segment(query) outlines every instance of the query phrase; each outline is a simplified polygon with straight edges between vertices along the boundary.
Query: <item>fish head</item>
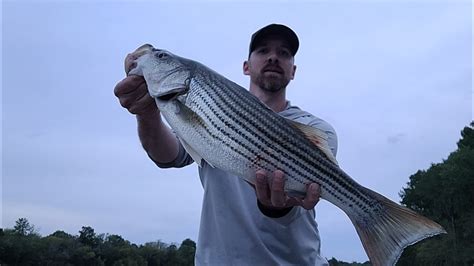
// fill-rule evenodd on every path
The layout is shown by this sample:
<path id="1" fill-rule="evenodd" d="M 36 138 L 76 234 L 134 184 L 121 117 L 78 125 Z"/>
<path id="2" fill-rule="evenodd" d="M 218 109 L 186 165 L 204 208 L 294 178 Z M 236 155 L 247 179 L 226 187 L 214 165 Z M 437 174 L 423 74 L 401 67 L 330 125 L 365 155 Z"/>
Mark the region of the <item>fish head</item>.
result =
<path id="1" fill-rule="evenodd" d="M 154 48 L 151 44 L 144 44 L 126 57 L 125 62 L 125 70 L 128 75 L 138 75 L 144 77 L 148 87 L 149 94 L 158 102 L 166 103 L 180 98 L 182 101 L 189 90 L 189 86 L 193 71 L 193 64 L 190 64 L 188 60 L 175 55 L 166 50 Z"/>

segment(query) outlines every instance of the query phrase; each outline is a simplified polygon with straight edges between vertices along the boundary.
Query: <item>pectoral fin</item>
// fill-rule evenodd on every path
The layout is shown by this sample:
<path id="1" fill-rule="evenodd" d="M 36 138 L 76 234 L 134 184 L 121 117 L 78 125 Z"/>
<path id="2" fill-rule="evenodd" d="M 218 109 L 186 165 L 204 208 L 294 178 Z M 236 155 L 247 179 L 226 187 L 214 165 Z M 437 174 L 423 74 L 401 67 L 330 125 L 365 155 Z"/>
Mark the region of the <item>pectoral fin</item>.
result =
<path id="1" fill-rule="evenodd" d="M 179 101 L 174 101 L 176 102 L 176 106 L 180 115 L 186 123 L 187 123 L 191 126 L 197 129 L 200 127 L 203 127 L 204 122 L 202 121 L 201 117 L 192 110 L 187 106 Z M 182 144 L 184 148 L 193 159 L 200 167 L 202 166 L 202 162 L 203 160 L 207 162 L 211 167 L 215 167 L 214 166 L 202 157 L 189 143 L 182 138 L 178 138 Z"/>
<path id="2" fill-rule="evenodd" d="M 305 137 L 309 140 L 321 150 L 327 157 L 330 161 L 337 165 L 338 165 L 338 163 L 331 150 L 328 143 L 328 138 L 327 134 L 323 131 L 311 126 L 310 126 L 297 122 L 287 119 L 288 122 L 293 126 L 301 131 Z"/>

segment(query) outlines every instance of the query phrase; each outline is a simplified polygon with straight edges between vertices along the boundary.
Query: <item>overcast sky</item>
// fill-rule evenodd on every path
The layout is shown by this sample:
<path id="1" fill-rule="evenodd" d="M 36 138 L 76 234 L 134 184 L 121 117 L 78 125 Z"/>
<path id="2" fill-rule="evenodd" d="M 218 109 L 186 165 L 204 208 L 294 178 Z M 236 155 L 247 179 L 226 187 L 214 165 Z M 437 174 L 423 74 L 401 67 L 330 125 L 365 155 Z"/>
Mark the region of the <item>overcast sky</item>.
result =
<path id="1" fill-rule="evenodd" d="M 292 103 L 333 124 L 339 139 L 338 160 L 342 168 L 360 183 L 398 202 L 398 194 L 412 174 L 442 160 L 455 149 L 462 129 L 472 121 L 472 5 L 470 1 L 326 1 L 294 3 L 287 1 L 166 2 L 146 1 L 98 1 L 8 1 L 3 1 L 2 18 L 2 142 L 2 227 L 13 227 L 15 220 L 23 216 L 37 226 L 43 236 L 60 229 L 76 235 L 82 226 L 91 226 L 99 233 L 118 234 L 137 244 L 158 240 L 179 243 L 186 238 L 197 239 L 203 191 L 194 165 L 180 170 L 160 170 L 147 158 L 138 141 L 135 118 L 122 108 L 113 94 L 114 85 L 124 77 L 123 60 L 127 53 L 146 43 L 201 62 L 247 88 L 249 78 L 242 73 L 242 62 L 247 58 L 250 35 L 259 28 L 273 22 L 286 24 L 295 30 L 300 40 L 300 49 L 296 57 L 297 70 L 295 80 L 288 86 L 288 96 Z M 342 211 L 324 200 L 317 205 L 317 219 L 321 235 L 323 256 L 350 261 L 366 261 L 367 257 L 352 224 Z"/>

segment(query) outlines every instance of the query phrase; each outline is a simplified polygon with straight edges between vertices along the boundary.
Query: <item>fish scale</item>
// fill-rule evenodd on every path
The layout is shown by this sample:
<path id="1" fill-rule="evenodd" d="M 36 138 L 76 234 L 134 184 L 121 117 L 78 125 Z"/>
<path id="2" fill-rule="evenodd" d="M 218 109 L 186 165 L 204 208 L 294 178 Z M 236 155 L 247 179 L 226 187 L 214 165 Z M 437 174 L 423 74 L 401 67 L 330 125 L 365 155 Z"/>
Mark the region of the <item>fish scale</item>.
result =
<path id="1" fill-rule="evenodd" d="M 128 74 L 143 75 L 151 96 L 155 98 L 158 108 L 176 134 L 186 150 L 201 167 L 203 160 L 212 167 L 216 167 L 240 177 L 251 183 L 255 183 L 255 172 L 260 169 L 271 171 L 278 169 L 285 173 L 285 192 L 305 195 L 307 184 L 318 183 L 321 188 L 321 197 L 343 210 L 353 223 L 371 263 L 375 266 L 395 265 L 404 248 L 428 237 L 446 232 L 440 225 L 414 212 L 359 184 L 341 169 L 327 146 L 327 136 L 317 129 L 288 120 L 273 112 L 245 89 L 203 65 L 197 62 L 177 56 L 167 51 L 156 49 L 149 45 L 143 45 L 133 53 L 135 67 Z"/>
<path id="2" fill-rule="evenodd" d="M 251 133 L 250 128 L 246 128 L 246 130 L 244 131 L 235 132 L 235 133 L 231 135 L 244 136 L 244 138 L 250 142 L 253 138 L 254 140 L 256 135 Z M 271 145 L 271 138 L 270 140 L 258 143 L 252 142 L 254 143 L 249 143 L 256 147 L 263 147 L 266 145 Z M 284 156 L 284 155 L 289 154 L 291 154 L 287 151 L 279 150 L 277 152 Z M 221 111 L 225 113 L 227 112 L 218 106 L 213 110 L 217 109 L 220 111 L 212 111 L 216 113 L 217 113 Z M 236 123 L 240 123 L 239 120 L 229 116 L 229 120 L 230 119 Z M 269 153 L 271 154 L 264 154 L 267 156 L 273 157 L 273 159 L 278 159 L 276 155 Z M 251 151 L 251 152 L 253 156 L 257 156 L 261 153 L 256 151 Z M 301 179 L 295 177 L 295 175 L 291 175 L 291 177 L 295 179 L 299 182 L 302 183 Z M 261 132 L 263 133 L 259 136 L 268 136 L 267 132 Z M 273 169 L 275 169 L 278 167 L 270 162 L 269 163 L 273 165 Z M 243 143 L 235 143 L 240 146 Z M 247 114 L 251 117 L 252 117 L 253 114 Z M 286 166 L 292 167 L 286 163 L 283 163 L 288 165 Z M 241 124 L 242 127 L 245 127 L 245 125 Z M 260 131 L 262 131 L 262 128 L 260 127 Z M 241 117 L 243 114 L 238 115 Z M 209 105 L 208 101 L 206 104 Z M 232 105 L 228 105 L 226 106 L 230 106 Z M 262 123 L 265 121 L 261 121 Z M 275 137 L 273 137 L 274 141 Z M 226 104 L 228 103 L 223 103 Z"/>
<path id="3" fill-rule="evenodd" d="M 272 167 L 261 166 L 263 168 L 272 171 L 279 168 L 274 162 L 279 160 L 279 156 L 294 155 L 291 161 L 298 165 L 298 170 L 285 161 L 280 162 L 284 166 L 283 171 L 288 179 L 292 179 L 301 184 L 306 184 L 314 182 L 322 184 L 322 198 L 333 197 L 338 201 L 338 205 L 343 206 L 346 201 L 341 195 L 357 199 L 355 204 L 365 211 L 369 209 L 363 205 L 371 204 L 371 199 L 366 197 L 356 189 L 350 189 L 355 185 L 346 178 L 340 178 L 336 171 L 330 168 L 330 164 L 321 158 L 321 152 L 316 149 L 306 149 L 308 141 L 295 132 L 280 116 L 269 121 L 262 118 L 257 125 L 254 119 L 262 107 L 260 102 L 251 101 L 252 96 L 247 93 L 241 93 L 240 87 L 237 87 L 233 84 L 236 89 L 223 91 L 224 88 L 228 88 L 229 84 L 224 85 L 222 79 L 212 73 L 202 74 L 199 70 L 194 72 L 192 79 L 196 84 L 191 83 L 191 87 L 195 86 L 196 90 L 188 95 L 188 101 L 195 103 L 202 102 L 201 106 L 207 106 L 209 113 L 204 112 L 200 115 L 206 116 L 211 124 L 208 128 L 215 129 L 216 122 L 210 118 L 211 114 L 221 122 L 227 121 L 218 114 L 227 113 L 227 119 L 235 124 L 240 124 L 241 128 L 246 130 L 229 132 L 224 135 L 236 137 L 231 139 L 238 148 L 245 147 L 242 142 L 242 136 L 248 136 L 243 139 L 252 140 L 257 136 L 264 136 L 263 141 L 249 143 L 255 147 L 263 147 L 274 146 L 274 143 L 279 142 L 284 133 L 292 135 L 286 139 L 295 140 L 289 144 L 284 142 L 279 146 L 269 149 L 279 154 L 271 153 L 266 150 L 260 151 L 248 150 L 253 159 L 263 153 L 265 157 L 274 159 L 266 162 Z M 214 134 L 223 133 L 233 127 L 223 127 Z M 255 128 L 250 128 L 242 124 L 242 120 L 248 121 Z M 309 162 L 308 157 L 318 160 L 320 164 Z M 324 187 L 329 186 L 338 194 Z M 247 181 L 254 182 L 252 175 Z M 251 157 L 245 157 L 246 161 L 251 161 Z M 297 159 L 306 158 L 305 163 Z M 210 90 L 200 89 L 209 86 Z M 311 156 L 303 156 L 310 152 Z M 188 108 L 193 109 L 192 103 Z M 233 148 L 234 153 L 239 149 Z M 307 179 L 303 182 L 300 177 Z M 232 110 L 232 114 L 225 110 Z M 264 126 L 257 126 L 260 122 Z M 286 184 L 292 185 L 291 181 Z M 199 112 L 199 109 L 193 111 Z M 302 149 L 309 152 L 301 151 Z"/>
<path id="4" fill-rule="evenodd" d="M 212 86 L 212 93 L 215 93 L 223 103 L 221 104 L 216 103 L 215 112 L 227 112 L 220 106 L 227 106 L 231 109 L 237 106 L 241 107 L 241 105 L 247 101 L 245 101 L 247 94 L 233 95 L 235 97 L 229 97 L 231 92 L 238 92 L 238 90 L 229 90 L 229 93 L 225 94 L 221 91 L 224 86 L 217 86 L 221 81 L 217 79 L 211 80 L 214 75 L 208 75 L 208 80 L 204 80 L 200 77 L 200 73 L 195 73 L 194 78 L 200 87 L 208 86 Z M 328 175 L 329 169 L 325 169 L 324 173 L 319 169 L 313 167 L 312 171 L 308 170 L 305 174 L 300 171 L 296 171 L 296 173 L 291 174 L 285 171 L 288 178 L 292 178 L 301 183 L 301 182 L 298 176 L 304 176 L 312 182 L 322 183 L 322 181 L 310 177 L 313 176 L 319 176 L 323 177 Z M 268 130 L 263 130 L 259 127 L 259 136 L 274 136 L 267 142 L 260 146 L 271 145 L 271 143 L 276 141 L 284 136 L 283 134 L 277 134 L 276 138 L 273 134 L 280 132 L 279 128 L 287 129 L 284 124 L 278 127 L 270 126 L 273 124 L 262 119 L 261 123 L 267 123 L 265 124 L 271 128 Z M 282 155 L 292 154 L 295 153 L 297 157 L 301 158 L 301 155 L 305 153 L 296 148 L 292 150 L 277 150 Z M 254 117 L 256 113 L 241 113 L 239 114 L 237 110 L 233 110 L 236 114 L 236 116 L 241 118 L 247 116 Z M 245 132 L 237 132 L 236 135 L 241 135 L 252 134 L 251 138 L 255 138 L 255 134 L 253 134 L 251 129 L 247 128 Z M 226 102 L 225 96 L 229 99 L 235 99 L 239 96 L 242 101 Z M 301 148 L 300 142 L 294 142 L 287 146 L 289 147 L 296 146 Z M 287 138 L 290 140 L 294 140 L 298 139 L 299 135 L 293 133 L 292 137 Z M 251 110 L 259 110 L 255 108 L 249 108 L 247 105 L 240 109 Z M 303 167 L 307 169 L 315 165 L 313 164 L 307 164 Z M 228 117 L 238 124 L 240 120 L 235 118 Z M 345 188 L 349 187 L 350 188 L 352 184 L 344 185 L 340 185 Z M 298 163 L 298 159 L 292 158 L 292 162 Z M 271 153 L 266 155 L 277 159 Z M 335 187 L 333 188 L 342 192 L 344 190 Z M 342 201 L 342 199 L 334 194 L 332 195 Z M 290 134 L 295 131 L 285 130 Z M 283 163 L 288 167 L 293 168 L 287 163 Z M 361 193 L 358 193 L 357 198 L 361 198 Z M 215 95 L 208 95 L 209 99 Z M 343 180 L 345 179 L 338 178 L 334 180 Z M 251 143 L 255 146 L 259 145 L 256 143 Z M 331 177 L 335 178 L 336 177 L 333 173 Z M 278 168 L 274 165 L 272 165 L 274 169 Z M 328 193 L 333 194 L 328 189 Z M 213 98 L 215 102 L 218 99 Z M 310 150 L 316 152 L 319 150 Z M 210 104 L 208 101 L 206 105 Z M 202 92 L 204 90 L 198 90 Z M 355 192 L 357 191 L 353 190 L 351 191 Z"/>

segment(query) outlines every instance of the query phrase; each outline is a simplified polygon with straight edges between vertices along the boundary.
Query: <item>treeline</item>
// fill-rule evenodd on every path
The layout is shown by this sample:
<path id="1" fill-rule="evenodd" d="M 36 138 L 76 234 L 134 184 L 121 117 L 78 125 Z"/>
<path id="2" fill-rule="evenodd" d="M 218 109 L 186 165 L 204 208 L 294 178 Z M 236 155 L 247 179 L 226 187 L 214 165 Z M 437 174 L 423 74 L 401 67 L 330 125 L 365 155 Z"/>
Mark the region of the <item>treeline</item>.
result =
<path id="1" fill-rule="evenodd" d="M 182 266 L 193 265 L 196 246 L 195 242 L 189 239 L 182 241 L 181 245 L 167 244 L 160 241 L 150 242 L 143 245 L 132 244 L 119 235 L 111 234 L 96 234 L 93 228 L 85 226 L 79 231 L 79 235 L 71 235 L 63 231 L 57 231 L 50 235 L 41 237 L 25 218 L 19 218 L 13 229 L 5 229 L 0 231 L 0 265 L 100 265 L 111 265 L 115 266 L 126 265 L 147 265 L 151 266 L 166 265 L 175 265 Z"/>
<path id="2" fill-rule="evenodd" d="M 461 138 L 457 143 L 457 149 L 440 163 L 433 163 L 428 170 L 420 170 L 409 177 L 409 181 L 399 194 L 402 204 L 441 224 L 448 233 L 427 239 L 405 249 L 396 266 L 474 266 L 474 127 L 474 121 L 470 125 L 461 130 Z M 331 266 L 364 265 L 370 265 L 370 262 L 360 263 L 349 263 L 332 259 L 328 261 Z"/>
<path id="3" fill-rule="evenodd" d="M 161 241 L 151 242 L 141 245 L 132 244 L 118 235 L 95 234 L 93 227 L 85 226 L 75 236 L 59 230 L 45 237 L 40 236 L 26 218 L 21 218 L 16 221 L 14 229 L 0 229 L 0 265 L 110 265 L 117 266 L 146 265 L 150 266 L 161 265 L 168 265 L 179 266 L 194 265 L 194 259 L 196 247 L 195 242 L 189 239 L 184 240 L 179 247 L 173 244 L 167 244 Z M 332 266 L 360 266 L 371 265 L 367 262 L 362 264 L 357 262 L 347 263 L 333 258 L 328 262 Z"/>
<path id="4" fill-rule="evenodd" d="M 440 163 L 432 164 L 428 170 L 421 170 L 410 176 L 407 186 L 400 191 L 401 203 L 406 206 L 441 224 L 446 229 L 447 233 L 423 241 L 406 249 L 397 263 L 398 266 L 427 265 L 432 266 L 456 266 L 461 265 L 474 266 L 474 122 L 462 130 L 460 139 L 457 144 L 457 149 L 449 155 L 447 159 Z M 196 246 L 195 242 L 189 239 L 184 240 L 179 246 L 173 244 L 169 245 L 160 241 L 147 243 L 143 245 L 132 244 L 118 235 L 101 234 L 97 235 L 92 227 L 84 226 L 75 237 L 62 231 L 57 231 L 47 237 L 41 237 L 25 218 L 19 218 L 13 229 L 0 230 L 0 265 L 7 265 L 178 265 L 193 265 Z M 331 266 L 351 266 L 370 265 L 370 262 L 360 263 L 355 262 L 349 263 L 332 258 L 328 261 Z"/>
<path id="5" fill-rule="evenodd" d="M 371 265 L 369 261 L 362 263 L 357 262 L 353 262 L 349 263 L 350 262 L 339 261 L 335 258 L 334 257 L 329 260 L 328 261 L 329 265 L 332 266 L 369 266 Z"/>
<path id="6" fill-rule="evenodd" d="M 417 172 L 410 177 L 406 187 L 400 193 L 401 203 L 414 210 L 438 222 L 446 229 L 447 233 L 427 240 L 405 249 L 397 265 L 403 266 L 420 265 L 428 265 L 432 266 L 443 265 L 470 266 L 474 265 L 474 135 L 474 122 L 461 131 L 461 138 L 457 144 L 457 149 L 449 155 L 447 159 L 440 163 L 432 164 L 429 169 Z"/>

